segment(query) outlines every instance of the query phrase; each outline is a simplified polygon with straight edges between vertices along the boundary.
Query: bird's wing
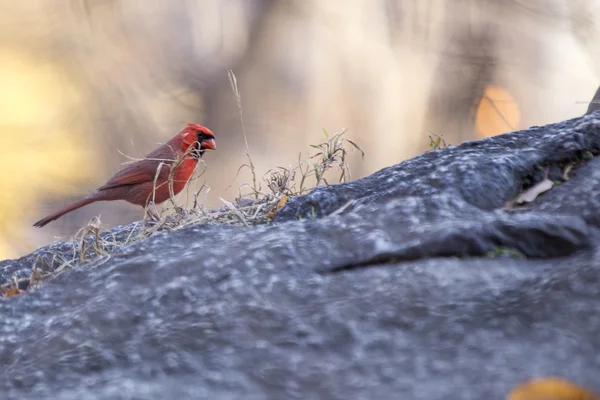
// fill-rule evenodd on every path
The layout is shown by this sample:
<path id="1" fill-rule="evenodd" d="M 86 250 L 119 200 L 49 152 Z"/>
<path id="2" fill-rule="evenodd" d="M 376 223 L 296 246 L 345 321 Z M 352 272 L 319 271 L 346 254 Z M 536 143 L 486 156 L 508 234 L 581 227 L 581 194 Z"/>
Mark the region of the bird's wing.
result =
<path id="1" fill-rule="evenodd" d="M 152 160 L 144 160 L 130 165 L 118 172 L 104 185 L 98 188 L 99 191 L 117 187 L 132 185 L 149 182 L 154 182 L 157 169 L 160 163 L 160 162 Z M 162 165 L 159 175 L 158 180 L 160 183 L 169 173 L 169 165 Z"/>

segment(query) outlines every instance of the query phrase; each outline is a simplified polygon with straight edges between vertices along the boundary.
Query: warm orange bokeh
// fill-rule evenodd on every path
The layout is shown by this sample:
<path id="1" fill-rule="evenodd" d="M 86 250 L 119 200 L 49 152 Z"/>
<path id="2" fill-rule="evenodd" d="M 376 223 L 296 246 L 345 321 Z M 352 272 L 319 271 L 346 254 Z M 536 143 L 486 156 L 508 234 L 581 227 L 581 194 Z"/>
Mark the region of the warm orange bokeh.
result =
<path id="1" fill-rule="evenodd" d="M 103 171 L 94 165 L 100 162 L 92 153 L 94 138 L 85 138 L 79 134 L 76 116 L 69 113 L 81 100 L 80 89 L 70 83 L 65 72 L 57 66 L 37 59 L 25 57 L 18 53 L 6 51 L 0 54 L 0 168 L 2 174 L 0 181 L 0 258 L 16 256 L 18 252 L 30 249 L 25 240 L 25 233 L 31 228 L 22 225 L 40 202 L 52 196 L 62 196 L 80 191 L 78 186 Z M 21 243 L 22 247 L 14 245 Z"/>
<path id="2" fill-rule="evenodd" d="M 482 137 L 488 137 L 519 129 L 521 118 L 519 107 L 516 101 L 508 91 L 501 87 L 495 86 L 488 86 L 485 90 L 477 109 L 476 122 L 476 127 L 478 134 Z"/>

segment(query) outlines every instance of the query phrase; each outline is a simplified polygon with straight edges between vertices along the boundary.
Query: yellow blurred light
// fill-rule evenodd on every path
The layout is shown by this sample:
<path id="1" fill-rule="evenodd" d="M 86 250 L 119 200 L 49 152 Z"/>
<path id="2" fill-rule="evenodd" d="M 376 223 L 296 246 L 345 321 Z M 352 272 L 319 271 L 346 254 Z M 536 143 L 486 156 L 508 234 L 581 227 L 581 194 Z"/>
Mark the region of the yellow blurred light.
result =
<path id="1" fill-rule="evenodd" d="M 73 117 L 76 113 L 77 103 L 81 100 L 78 90 L 69 80 L 65 72 L 53 65 L 37 59 L 27 58 L 15 53 L 0 53 L 0 172 L 0 248 L 0 259 L 16 255 L 15 247 L 31 249 L 24 243 L 25 221 L 30 220 L 32 214 L 38 215 L 37 205 L 48 197 L 76 192 L 78 184 L 95 176 L 93 146 L 87 141 L 91 139 L 81 134 Z"/>

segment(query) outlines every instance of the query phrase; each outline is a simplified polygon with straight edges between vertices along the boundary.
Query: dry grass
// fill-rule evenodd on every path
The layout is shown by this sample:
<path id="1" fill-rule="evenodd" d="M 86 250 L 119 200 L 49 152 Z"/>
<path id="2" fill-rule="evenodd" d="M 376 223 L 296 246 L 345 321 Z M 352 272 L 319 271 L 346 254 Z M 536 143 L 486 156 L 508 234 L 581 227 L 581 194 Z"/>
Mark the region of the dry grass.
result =
<path id="1" fill-rule="evenodd" d="M 325 132 L 326 142 L 311 147 L 317 150 L 315 154 L 299 155 L 297 165 L 288 167 L 279 167 L 269 170 L 256 185 L 247 183 L 241 186 L 239 197 L 232 202 L 222 199 L 223 207 L 212 209 L 206 208 L 204 204 L 210 190 L 210 186 L 204 185 L 194 195 L 194 206 L 187 210 L 176 205 L 172 189 L 170 204 L 159 212 L 153 211 L 154 206 L 151 202 L 146 210 L 144 219 L 121 230 L 105 232 L 101 232 L 101 220 L 96 216 L 74 235 L 70 244 L 71 254 L 51 252 L 38 257 L 32 264 L 30 277 L 19 279 L 14 278 L 0 287 L 4 296 L 11 296 L 33 288 L 67 270 L 83 264 L 90 267 L 101 265 L 110 259 L 111 255 L 123 247 L 152 236 L 158 232 L 173 231 L 197 224 L 220 224 L 242 226 L 269 224 L 279 209 L 283 207 L 290 197 L 301 195 L 318 186 L 329 185 L 325 175 L 330 172 L 335 173 L 337 177 L 336 183 L 346 182 L 350 177 L 349 167 L 346 160 L 348 152 L 346 144 L 362 153 L 358 145 L 348 139 L 344 138 L 345 130 L 330 136 Z M 250 188 L 248 193 L 242 195 L 242 189 Z M 172 186 L 172 174 L 168 183 Z M 202 177 L 203 170 L 195 179 Z M 175 166 L 180 161 L 175 159 Z"/>
<path id="2" fill-rule="evenodd" d="M 211 187 L 203 185 L 198 192 L 194 193 L 194 204 L 191 209 L 185 210 L 179 207 L 171 207 L 164 210 L 150 229 L 146 227 L 140 232 L 144 237 L 160 230 L 173 230 L 196 224 L 209 223 L 243 226 L 266 224 L 270 223 L 277 211 L 284 206 L 289 197 L 301 195 L 316 187 L 330 184 L 325 176 L 328 172 L 337 173 L 336 183 L 342 183 L 351 178 L 347 159 L 348 149 L 346 144 L 350 144 L 352 149 L 356 149 L 362 153 L 361 149 L 355 143 L 343 137 L 346 131 L 343 130 L 331 136 L 325 132 L 325 142 L 311 147 L 317 150 L 315 154 L 307 154 L 305 158 L 300 154 L 296 165 L 287 167 L 277 167 L 269 170 L 259 182 L 248 152 L 249 163 L 245 165 L 252 169 L 252 183 L 245 183 L 239 187 L 239 196 L 232 202 L 221 198 L 222 207 L 213 209 L 205 208 L 205 201 Z"/>
<path id="3" fill-rule="evenodd" d="M 111 255 L 123 247 L 151 236 L 158 232 L 171 231 L 197 224 L 220 224 L 242 226 L 269 224 L 278 211 L 282 208 L 290 197 L 304 194 L 315 187 L 329 185 L 328 175 L 334 176 L 337 184 L 351 179 L 349 166 L 347 162 L 348 152 L 356 150 L 364 157 L 364 152 L 356 143 L 344 137 L 346 129 L 331 135 L 324 131 L 324 143 L 312 145 L 313 154 L 299 155 L 296 164 L 288 167 L 277 167 L 269 170 L 259 182 L 249 149 L 246 144 L 246 155 L 249 161 L 239 169 L 250 168 L 252 182 L 241 185 L 238 197 L 233 201 L 221 200 L 223 207 L 208 210 L 204 205 L 211 188 L 205 184 L 195 193 L 193 206 L 188 210 L 177 206 L 173 189 L 173 172 L 175 168 L 171 168 L 168 182 L 170 189 L 170 204 L 157 213 L 152 201 L 145 210 L 144 220 L 116 230 L 101 233 L 101 221 L 97 216 L 74 235 L 70 244 L 71 254 L 48 251 L 34 260 L 29 277 L 21 279 L 14 278 L 0 287 L 4 296 L 10 296 L 31 289 L 68 269 L 84 264 L 91 267 L 100 265 L 110 259 Z M 229 75 L 233 90 L 237 98 L 244 137 L 246 137 L 241 110 L 241 97 L 235 82 L 235 75 L 229 70 Z M 158 187 L 157 180 L 161 168 L 167 168 L 171 162 L 176 166 L 183 162 L 182 158 L 175 160 L 161 160 L 154 183 L 155 191 Z M 193 179 L 201 179 L 206 167 L 202 161 L 198 166 Z"/>

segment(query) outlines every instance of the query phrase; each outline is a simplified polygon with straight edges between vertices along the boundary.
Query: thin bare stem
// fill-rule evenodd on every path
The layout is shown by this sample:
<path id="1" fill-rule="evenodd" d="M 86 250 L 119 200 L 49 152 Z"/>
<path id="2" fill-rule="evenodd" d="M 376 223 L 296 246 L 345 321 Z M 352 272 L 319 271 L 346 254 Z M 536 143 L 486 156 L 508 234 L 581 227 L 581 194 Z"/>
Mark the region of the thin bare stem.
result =
<path id="1" fill-rule="evenodd" d="M 248 160 L 248 164 L 251 171 L 252 176 L 252 180 L 254 188 L 258 188 L 257 183 L 255 167 L 251 158 L 249 148 L 248 142 L 243 115 L 243 111 L 241 98 L 241 94 L 238 87 L 236 77 L 234 73 L 231 69 L 228 69 L 228 75 L 231 87 L 235 95 L 243 134 L 245 146 L 245 153 Z"/>

